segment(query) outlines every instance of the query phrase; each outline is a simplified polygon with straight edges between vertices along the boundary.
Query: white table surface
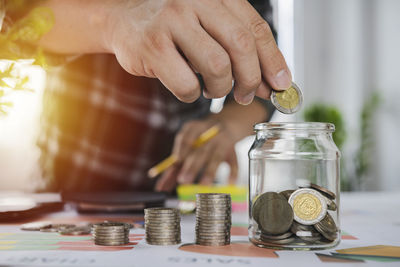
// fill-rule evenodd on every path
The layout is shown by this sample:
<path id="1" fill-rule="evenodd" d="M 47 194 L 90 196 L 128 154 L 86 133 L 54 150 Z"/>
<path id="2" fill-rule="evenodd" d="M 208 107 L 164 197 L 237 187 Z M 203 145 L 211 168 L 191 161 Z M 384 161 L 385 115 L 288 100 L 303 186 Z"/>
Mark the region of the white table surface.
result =
<path id="1" fill-rule="evenodd" d="M 151 246 L 146 244 L 144 240 L 138 241 L 133 250 L 125 251 L 106 252 L 92 251 L 59 251 L 55 250 L 41 251 L 27 250 L 15 251 L 1 250 L 2 243 L 0 239 L 0 266 L 138 266 L 142 267 L 151 266 L 157 267 L 174 266 L 227 266 L 231 267 L 238 266 L 289 266 L 294 267 L 307 266 L 400 266 L 400 262 L 389 262 L 385 263 L 370 261 L 366 261 L 362 263 L 329 263 L 323 262 L 311 251 L 277 251 L 278 258 L 223 256 L 190 252 L 179 250 L 177 246 Z M 400 192 L 368 192 L 364 193 L 341 193 L 341 222 L 342 230 L 359 239 L 355 240 L 343 240 L 338 247 L 330 250 L 316 251 L 320 253 L 328 254 L 338 249 L 374 245 L 391 245 L 400 246 Z M 182 243 L 194 243 L 194 215 L 182 217 Z M 0 225 L 0 234 L 20 231 L 17 226 Z M 247 222 L 247 213 L 235 213 L 233 217 L 233 222 Z M 51 215 L 55 218 L 66 216 L 79 216 L 73 211 L 65 211 Z M 247 236 L 232 236 L 232 242 L 248 242 Z M 143 229 L 132 229 L 131 233 L 143 234 Z"/>

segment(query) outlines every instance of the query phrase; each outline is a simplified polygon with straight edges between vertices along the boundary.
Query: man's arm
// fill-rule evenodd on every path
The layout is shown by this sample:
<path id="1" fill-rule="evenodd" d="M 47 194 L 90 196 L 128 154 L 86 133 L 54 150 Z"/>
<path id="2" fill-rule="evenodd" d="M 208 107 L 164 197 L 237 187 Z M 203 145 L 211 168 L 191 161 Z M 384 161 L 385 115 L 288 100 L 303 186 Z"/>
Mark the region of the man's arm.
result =
<path id="1" fill-rule="evenodd" d="M 217 114 L 213 114 L 203 120 L 192 121 L 185 124 L 175 138 L 173 150 L 173 154 L 179 159 L 179 163 L 169 168 L 160 178 L 157 182 L 156 187 L 156 191 L 170 191 L 175 187 L 177 183 L 186 184 L 193 183 L 197 177 L 201 174 L 199 182 L 203 184 L 210 184 L 214 181 L 216 172 L 219 165 L 223 162 L 227 162 L 230 167 L 230 181 L 233 182 L 237 179 L 238 171 L 238 164 L 235 149 L 235 144 L 240 140 L 247 136 L 252 134 L 253 124 L 265 121 L 269 116 L 264 105 L 257 101 L 253 101 L 250 105 L 244 106 L 232 101 L 226 104 L 221 112 Z M 217 136 L 212 139 L 200 148 L 194 149 L 191 145 L 201 134 L 214 125 L 220 125 L 220 131 Z"/>
<path id="2" fill-rule="evenodd" d="M 84 0 L 48 0 L 43 2 L 54 11 L 56 19 L 55 27 L 41 40 L 40 44 L 52 52 L 67 53 L 114 53 L 123 68 L 133 75 L 157 78 L 182 101 L 191 102 L 198 98 L 201 92 L 200 85 L 194 71 L 201 73 L 205 83 L 205 97 L 215 98 L 227 95 L 231 90 L 231 80 L 235 80 L 234 96 L 237 103 L 250 104 L 256 94 L 264 99 L 269 97 L 271 89 L 283 90 L 291 86 L 291 76 L 284 59 L 276 44 L 268 25 L 246 0 Z"/>

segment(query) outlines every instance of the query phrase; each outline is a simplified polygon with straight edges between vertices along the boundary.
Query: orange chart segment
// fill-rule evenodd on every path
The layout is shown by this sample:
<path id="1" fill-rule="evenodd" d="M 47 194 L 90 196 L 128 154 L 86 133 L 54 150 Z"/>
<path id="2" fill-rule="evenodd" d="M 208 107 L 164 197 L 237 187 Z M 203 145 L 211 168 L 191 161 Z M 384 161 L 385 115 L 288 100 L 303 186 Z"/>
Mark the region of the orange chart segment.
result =
<path id="1" fill-rule="evenodd" d="M 224 256 L 252 257 L 271 258 L 278 258 L 278 256 L 274 250 L 270 249 L 260 248 L 253 245 L 249 243 L 231 243 L 230 245 L 222 246 L 202 246 L 194 244 L 188 244 L 182 245 L 179 249 L 183 251 L 192 252 L 196 253 L 217 255 Z"/>

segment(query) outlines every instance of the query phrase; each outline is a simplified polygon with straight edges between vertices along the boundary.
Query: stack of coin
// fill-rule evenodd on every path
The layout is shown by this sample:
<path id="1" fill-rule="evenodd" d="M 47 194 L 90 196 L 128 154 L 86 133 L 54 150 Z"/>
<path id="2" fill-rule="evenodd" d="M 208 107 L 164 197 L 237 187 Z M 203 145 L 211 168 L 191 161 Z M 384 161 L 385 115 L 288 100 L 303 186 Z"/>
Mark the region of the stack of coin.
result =
<path id="1" fill-rule="evenodd" d="M 196 244 L 208 246 L 221 246 L 230 244 L 231 214 L 231 198 L 229 194 L 213 193 L 205 193 L 201 194 L 196 194 Z"/>
<path id="2" fill-rule="evenodd" d="M 181 241 L 180 214 L 178 209 L 168 208 L 148 208 L 144 210 L 145 212 L 145 228 L 146 240 L 148 244 L 155 245 L 172 245 L 179 244 Z"/>
<path id="3" fill-rule="evenodd" d="M 312 183 L 307 187 L 302 187 L 296 190 L 286 190 L 279 193 L 273 192 L 266 192 L 255 198 L 251 208 L 252 217 L 257 224 L 260 232 L 259 242 L 266 245 L 270 245 L 279 246 L 291 244 L 295 245 L 304 244 L 327 243 L 334 242 L 337 238 L 339 230 L 330 212 L 332 213 L 337 211 L 337 206 L 335 202 L 336 196 L 334 193 L 323 187 Z"/>
<path id="4" fill-rule="evenodd" d="M 101 223 L 97 223 L 93 224 L 92 229 L 92 234 L 96 245 L 111 246 L 115 246 L 124 245 L 129 243 L 129 238 L 130 224 L 125 223 L 121 222 L 105 222 Z"/>

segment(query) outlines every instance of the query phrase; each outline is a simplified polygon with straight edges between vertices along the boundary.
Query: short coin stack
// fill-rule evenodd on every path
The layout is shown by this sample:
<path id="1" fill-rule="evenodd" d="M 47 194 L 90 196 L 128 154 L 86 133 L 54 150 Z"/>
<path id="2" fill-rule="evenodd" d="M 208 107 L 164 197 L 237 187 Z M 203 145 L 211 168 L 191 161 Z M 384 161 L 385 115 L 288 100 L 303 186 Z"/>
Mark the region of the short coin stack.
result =
<path id="1" fill-rule="evenodd" d="M 92 234 L 96 245 L 109 246 L 115 246 L 124 245 L 129 243 L 129 232 L 131 227 L 130 224 L 125 223 L 121 222 L 105 222 L 93 224 L 92 229 Z"/>
<path id="2" fill-rule="evenodd" d="M 21 230 L 30 231 L 36 231 L 54 233 L 58 232 L 62 235 L 87 235 L 91 233 L 91 224 L 78 225 L 65 223 L 61 223 L 41 222 L 32 222 L 34 223 L 29 223 L 21 225 Z"/>
<path id="3" fill-rule="evenodd" d="M 205 193 L 201 194 L 196 194 L 196 244 L 208 246 L 221 246 L 230 244 L 231 214 L 231 198 L 229 194 L 213 193 Z"/>
<path id="4" fill-rule="evenodd" d="M 145 223 L 146 243 L 153 245 L 172 245 L 179 244 L 181 241 L 180 214 L 178 209 L 170 208 L 148 208 L 144 210 L 145 214 Z"/>

